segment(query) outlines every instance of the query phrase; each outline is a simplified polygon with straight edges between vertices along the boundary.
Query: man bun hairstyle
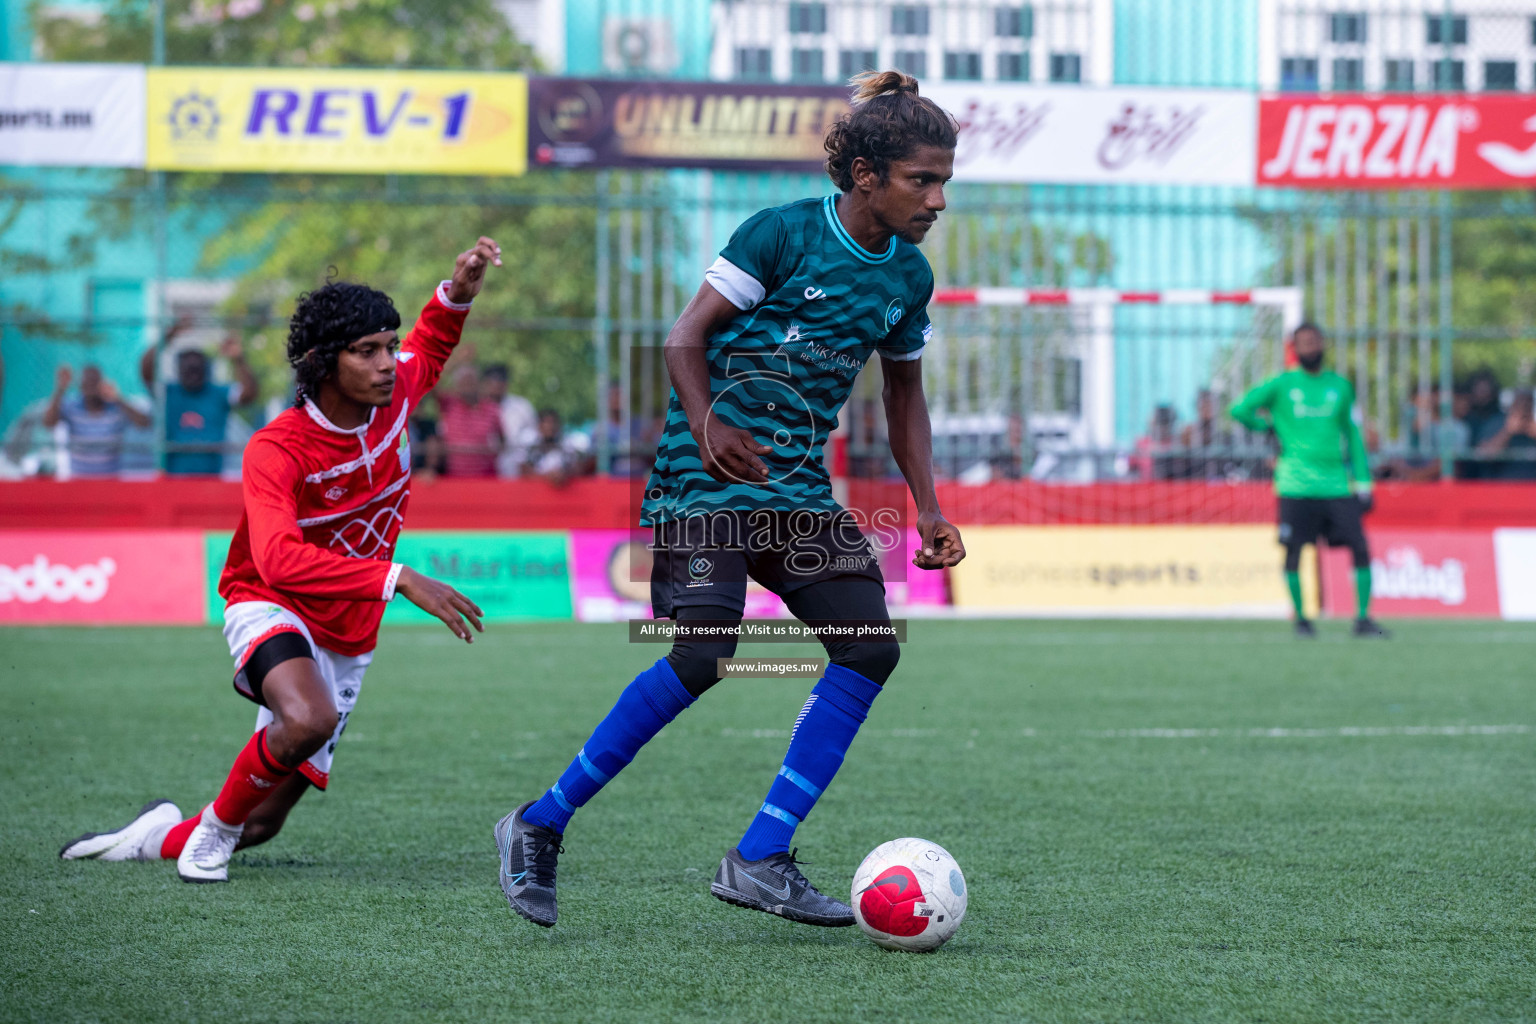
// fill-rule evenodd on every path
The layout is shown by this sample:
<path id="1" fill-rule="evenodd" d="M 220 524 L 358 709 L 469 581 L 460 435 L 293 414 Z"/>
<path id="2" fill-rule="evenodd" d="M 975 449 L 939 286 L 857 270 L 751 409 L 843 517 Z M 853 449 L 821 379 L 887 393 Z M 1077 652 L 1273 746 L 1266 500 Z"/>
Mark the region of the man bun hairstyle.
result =
<path id="1" fill-rule="evenodd" d="M 318 289 L 301 295 L 289 323 L 287 358 L 295 373 L 296 385 L 295 405 L 302 405 L 306 398 L 316 398 L 320 383 L 335 371 L 340 352 L 360 337 L 400 328 L 401 319 L 389 296 L 365 285 L 346 282 L 329 282 Z"/>
<path id="2" fill-rule="evenodd" d="M 853 92 L 850 112 L 833 123 L 825 139 L 827 175 L 843 193 L 854 189 L 852 163 L 861 156 L 875 169 L 882 183 L 887 182 L 891 163 L 908 157 L 921 145 L 953 150 L 958 140 L 958 126 L 954 118 L 930 99 L 920 97 L 918 80 L 899 71 L 866 71 L 850 79 Z"/>

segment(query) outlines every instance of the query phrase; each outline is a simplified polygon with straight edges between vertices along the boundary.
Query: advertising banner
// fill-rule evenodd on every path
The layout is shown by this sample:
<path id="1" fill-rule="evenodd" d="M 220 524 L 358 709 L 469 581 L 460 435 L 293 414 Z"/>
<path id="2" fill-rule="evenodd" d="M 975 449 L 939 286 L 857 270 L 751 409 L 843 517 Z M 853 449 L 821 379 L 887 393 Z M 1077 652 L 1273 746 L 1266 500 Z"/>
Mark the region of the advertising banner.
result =
<path id="1" fill-rule="evenodd" d="M 963 532 L 969 556 L 952 571 L 954 602 L 962 609 L 1044 615 L 1185 615 L 1281 617 L 1291 614 L 1282 573 L 1282 553 L 1271 525 L 1227 526 L 975 526 Z M 1315 606 L 1316 576 L 1308 571 L 1302 580 L 1309 605 Z"/>
<path id="2" fill-rule="evenodd" d="M 1536 529 L 1522 528 L 1502 528 L 1493 531 L 1493 542 L 1497 572 L 1500 614 L 1505 620 L 1536 621 Z"/>
<path id="3" fill-rule="evenodd" d="M 1125 87 L 1109 88 L 937 82 L 923 85 L 923 92 L 953 114 L 961 124 L 955 167 L 956 180 L 979 182 L 1037 182 L 1079 184 L 1202 184 L 1252 186 L 1254 179 L 1255 97 L 1245 91 Z"/>
<path id="4" fill-rule="evenodd" d="M 1258 180 L 1259 185 L 1332 188 L 1517 188 L 1536 182 L 1536 97 L 1525 95 L 1413 95 L 1393 96 L 1291 96 L 1263 98 L 1259 103 Z"/>
<path id="5" fill-rule="evenodd" d="M 195 624 L 204 621 L 204 550 L 202 533 L 191 530 L 138 530 L 130 531 L 0 531 L 0 624 Z"/>
<path id="6" fill-rule="evenodd" d="M 1385 617 L 1498 617 L 1500 613 L 1499 586 L 1492 532 L 1485 530 L 1404 530 L 1384 528 L 1370 530 L 1373 614 Z M 1353 618 L 1356 612 L 1352 557 L 1346 549 L 1325 549 L 1321 562 L 1324 606 L 1330 617 Z"/>
<path id="7" fill-rule="evenodd" d="M 0 163 L 13 165 L 143 167 L 145 159 L 145 69 L 140 65 L 0 63 Z"/>
<path id="8" fill-rule="evenodd" d="M 148 164 L 149 169 L 343 173 L 521 174 L 525 170 L 526 146 L 527 79 L 522 75 L 415 71 L 179 68 L 148 68 Z"/>
<path id="9" fill-rule="evenodd" d="M 685 167 L 752 170 L 775 169 L 814 172 L 822 167 L 824 135 L 834 120 L 848 110 L 848 90 L 836 87 L 672 81 L 634 81 L 562 78 L 529 79 L 529 162 L 536 167 Z"/>

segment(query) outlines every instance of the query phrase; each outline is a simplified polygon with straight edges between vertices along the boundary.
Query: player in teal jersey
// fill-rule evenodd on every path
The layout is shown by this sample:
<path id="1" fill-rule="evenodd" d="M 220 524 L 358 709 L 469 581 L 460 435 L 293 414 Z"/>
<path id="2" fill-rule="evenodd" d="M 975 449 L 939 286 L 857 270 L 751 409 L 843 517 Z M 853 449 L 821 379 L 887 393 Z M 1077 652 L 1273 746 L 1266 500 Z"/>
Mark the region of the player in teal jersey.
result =
<path id="1" fill-rule="evenodd" d="M 1299 636 L 1314 637 L 1316 629 L 1304 615 L 1299 569 L 1301 548 L 1324 538 L 1330 546 L 1348 546 L 1353 556 L 1357 604 L 1354 635 L 1385 637 L 1387 632 L 1369 616 L 1371 585 L 1370 554 L 1361 519 L 1372 503 L 1370 467 L 1362 437 L 1353 417 L 1355 393 L 1351 384 L 1338 374 L 1322 370 L 1324 339 L 1319 328 L 1310 323 L 1297 326 L 1291 340 L 1300 368 L 1282 373 L 1256 387 L 1231 408 L 1232 418 L 1252 430 L 1273 430 L 1282 448 L 1274 478 L 1280 506 L 1280 539 L 1286 550 L 1284 569 L 1295 614 L 1295 630 Z"/>
<path id="2" fill-rule="evenodd" d="M 635 757 L 641 746 L 720 679 L 716 661 L 733 656 L 749 577 L 782 597 L 791 612 L 812 626 L 864 627 L 866 637 L 822 634 L 830 662 L 795 721 L 785 759 L 741 841 L 723 857 L 710 891 L 726 902 L 825 927 L 854 924 L 851 907 L 816 890 L 797 868 L 789 840 L 834 775 L 867 712 L 898 661 L 878 561 L 858 522 L 834 500 L 822 450 L 862 366 L 880 353 L 892 452 L 914 496 L 921 544 L 912 563 L 929 571 L 957 564 L 965 555 L 958 530 L 940 514 L 932 478 L 931 430 L 922 386 L 921 353 L 932 331 L 926 311 L 935 277 L 916 247 L 945 207 L 943 190 L 952 173 L 957 128 L 953 118 L 919 94 L 916 80 L 891 70 L 858 76 L 851 114 L 833 125 L 826 139 L 828 173 L 842 194 L 763 210 L 740 226 L 666 340 L 665 357 L 673 388 L 664 432 L 640 516 L 653 532 L 652 600 L 655 617 L 676 619 L 680 628 L 723 624 L 724 635 L 684 637 L 629 685 L 553 787 L 503 818 L 496 827 L 503 891 L 516 913 L 544 927 L 556 923 L 555 864 L 569 817 Z"/>

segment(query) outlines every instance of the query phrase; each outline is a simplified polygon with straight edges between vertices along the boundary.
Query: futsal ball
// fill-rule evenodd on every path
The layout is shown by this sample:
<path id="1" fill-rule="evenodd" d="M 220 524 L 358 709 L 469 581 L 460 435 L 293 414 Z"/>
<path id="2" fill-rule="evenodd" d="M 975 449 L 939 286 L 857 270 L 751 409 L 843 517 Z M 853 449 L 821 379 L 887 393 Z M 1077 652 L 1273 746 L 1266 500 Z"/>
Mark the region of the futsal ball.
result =
<path id="1" fill-rule="evenodd" d="M 961 870 L 952 856 L 939 845 L 917 838 L 900 838 L 881 844 L 866 857 L 854 876 L 851 900 L 858 926 L 877 944 L 888 949 L 921 952 L 935 950 L 954 935 L 966 913 L 968 892 Z"/>

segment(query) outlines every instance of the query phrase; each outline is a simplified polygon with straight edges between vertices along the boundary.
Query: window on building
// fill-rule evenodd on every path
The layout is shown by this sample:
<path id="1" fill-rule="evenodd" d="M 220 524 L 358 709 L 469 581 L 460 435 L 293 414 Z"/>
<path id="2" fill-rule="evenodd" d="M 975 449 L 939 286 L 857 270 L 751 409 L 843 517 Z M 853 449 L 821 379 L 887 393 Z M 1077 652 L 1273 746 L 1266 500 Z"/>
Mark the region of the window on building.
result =
<path id="1" fill-rule="evenodd" d="M 1427 14 L 1426 19 L 1426 42 L 1432 45 L 1443 45 L 1448 42 L 1454 45 L 1465 45 L 1468 39 L 1468 20 L 1466 16 L 1447 16 L 1443 14 Z"/>
<path id="2" fill-rule="evenodd" d="M 1030 79 L 1030 55 L 1026 53 L 1000 53 L 997 59 L 997 79 L 1001 81 L 1013 81 L 1024 82 Z"/>
<path id="3" fill-rule="evenodd" d="M 789 8 L 789 32 L 794 33 L 808 33 L 821 34 L 826 32 L 827 12 L 826 3 L 790 3 Z"/>
<path id="4" fill-rule="evenodd" d="M 791 51 L 791 77 L 795 82 L 821 82 L 825 81 L 824 66 L 824 51 L 819 49 L 795 49 Z"/>
<path id="5" fill-rule="evenodd" d="M 995 33 L 998 37 L 1027 39 L 1033 37 L 1033 7 L 1028 5 L 1021 7 L 1003 7 L 995 9 Z"/>
<path id="6" fill-rule="evenodd" d="M 1049 76 L 1051 82 L 1062 83 L 1079 83 L 1081 79 L 1081 57 L 1076 54 L 1051 54 L 1049 60 Z"/>
<path id="7" fill-rule="evenodd" d="M 893 35 L 914 35 L 925 36 L 929 34 L 929 8 L 925 5 L 896 5 L 891 8 L 891 31 Z"/>
<path id="8" fill-rule="evenodd" d="M 897 50 L 893 55 L 893 62 L 897 68 L 919 79 L 926 77 L 927 73 L 927 67 L 926 63 L 927 55 L 926 51 L 916 50 Z"/>
<path id="9" fill-rule="evenodd" d="M 1406 59 L 1389 59 L 1384 62 L 1384 88 L 1389 91 L 1412 91 L 1414 87 L 1414 61 Z"/>
<path id="10" fill-rule="evenodd" d="M 977 52 L 946 52 L 944 56 L 944 78 L 951 80 L 981 80 L 981 54 Z"/>
<path id="11" fill-rule="evenodd" d="M 839 54 L 838 63 L 840 79 L 844 81 L 861 72 L 871 70 L 876 70 L 877 54 L 875 50 L 841 50 Z"/>
<path id="12" fill-rule="evenodd" d="M 1465 62 L 1457 60 L 1442 60 L 1430 62 L 1431 87 L 1437 91 L 1462 91 L 1465 87 Z"/>
<path id="13" fill-rule="evenodd" d="M 1363 60 L 1356 58 L 1335 58 L 1332 62 L 1332 90 L 1337 91 L 1361 91 L 1364 87 Z"/>
<path id="14" fill-rule="evenodd" d="M 1319 89 L 1318 59 L 1314 58 L 1295 58 L 1282 58 L 1280 87 L 1282 91 L 1315 92 Z"/>
<path id="15" fill-rule="evenodd" d="M 1512 61 L 1486 61 L 1484 67 L 1484 75 L 1483 88 L 1488 91 L 1514 91 L 1517 87 L 1517 78 L 1516 63 Z"/>
<path id="16" fill-rule="evenodd" d="M 735 52 L 735 74 L 737 79 L 749 81 L 766 81 L 771 79 L 772 73 L 771 49 L 766 48 L 738 47 Z"/>
<path id="17" fill-rule="evenodd" d="M 1366 15 L 1362 13 L 1336 13 L 1329 16 L 1329 38 L 1332 43 L 1361 43 L 1365 42 Z"/>

